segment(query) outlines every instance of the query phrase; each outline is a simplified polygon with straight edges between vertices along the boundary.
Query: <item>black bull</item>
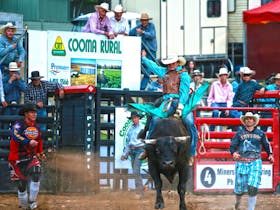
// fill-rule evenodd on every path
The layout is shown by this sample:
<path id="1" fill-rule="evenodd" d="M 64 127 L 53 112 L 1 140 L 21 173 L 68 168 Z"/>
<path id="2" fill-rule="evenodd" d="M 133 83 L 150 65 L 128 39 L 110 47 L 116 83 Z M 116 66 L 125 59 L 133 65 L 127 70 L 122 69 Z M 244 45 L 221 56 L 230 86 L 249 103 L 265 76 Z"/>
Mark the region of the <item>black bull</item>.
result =
<path id="1" fill-rule="evenodd" d="M 186 184 L 188 177 L 188 164 L 190 147 L 191 143 L 189 135 L 183 124 L 181 120 L 177 120 L 176 118 L 170 118 L 166 119 L 161 119 L 156 122 L 154 131 L 151 134 L 149 140 L 145 140 L 148 159 L 149 172 L 155 184 L 156 192 L 156 196 L 155 209 L 160 209 L 164 208 L 164 203 L 162 195 L 162 181 L 159 174 L 163 174 L 167 178 L 170 183 L 172 183 L 177 172 L 179 176 L 179 182 L 177 187 L 177 191 L 180 197 L 180 210 L 186 210 L 185 197 L 186 188 Z"/>

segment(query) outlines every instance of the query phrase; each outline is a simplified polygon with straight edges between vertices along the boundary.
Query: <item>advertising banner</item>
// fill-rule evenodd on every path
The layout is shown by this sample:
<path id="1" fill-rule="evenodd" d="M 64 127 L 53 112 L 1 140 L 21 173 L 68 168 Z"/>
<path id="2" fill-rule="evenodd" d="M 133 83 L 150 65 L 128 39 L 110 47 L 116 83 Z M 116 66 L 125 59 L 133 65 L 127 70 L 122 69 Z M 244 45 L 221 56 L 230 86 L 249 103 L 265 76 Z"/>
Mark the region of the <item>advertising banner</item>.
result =
<path id="1" fill-rule="evenodd" d="M 48 81 L 59 82 L 64 86 L 77 85 L 91 85 L 108 89 L 121 89 L 128 88 L 131 90 L 139 90 L 141 77 L 140 62 L 141 39 L 139 37 L 119 36 L 111 41 L 102 35 L 97 35 L 90 33 L 56 31 L 29 31 L 29 73 L 34 70 L 39 70 L 41 74 L 46 77 Z"/>
<path id="2" fill-rule="evenodd" d="M 196 187 L 195 188 L 197 191 L 202 190 L 206 191 L 209 190 L 213 191 L 218 190 L 233 190 L 235 181 L 235 164 L 233 163 L 223 163 L 219 164 L 218 162 L 217 164 L 211 163 L 213 164 L 205 163 L 197 163 L 196 168 L 195 183 Z M 272 189 L 273 187 L 273 169 L 272 164 L 263 164 L 262 167 L 262 173 L 261 184 L 259 188 L 260 189 Z"/>
<path id="3" fill-rule="evenodd" d="M 127 111 L 126 108 L 120 107 L 116 107 L 115 112 L 115 116 L 117 120 L 115 124 L 115 168 L 120 169 L 130 169 L 131 167 L 131 162 L 129 157 L 127 160 L 122 161 L 121 159 L 121 155 L 122 155 L 127 142 L 126 136 L 129 129 L 132 125 L 132 121 L 127 118 L 130 116 L 130 111 Z M 147 163 L 146 161 L 142 161 L 142 167 L 143 169 L 147 169 Z M 142 117 L 144 118 L 141 118 L 140 123 L 144 124 L 145 126 L 146 121 L 146 117 Z"/>

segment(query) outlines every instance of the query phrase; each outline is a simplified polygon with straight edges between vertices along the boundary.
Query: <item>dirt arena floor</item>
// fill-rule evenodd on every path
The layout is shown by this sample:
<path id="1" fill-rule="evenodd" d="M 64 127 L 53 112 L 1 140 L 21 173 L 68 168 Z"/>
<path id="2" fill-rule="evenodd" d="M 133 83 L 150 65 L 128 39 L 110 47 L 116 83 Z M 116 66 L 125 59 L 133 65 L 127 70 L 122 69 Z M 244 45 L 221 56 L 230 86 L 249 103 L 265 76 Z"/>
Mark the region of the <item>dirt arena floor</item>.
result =
<path id="1" fill-rule="evenodd" d="M 62 210 L 60 209 L 82 210 L 152 210 L 154 205 L 155 193 L 154 191 L 147 191 L 143 198 L 139 198 L 132 192 L 104 192 L 93 195 L 82 195 L 68 194 L 62 195 L 40 194 L 38 200 L 38 210 Z M 188 210 L 233 210 L 234 197 L 233 195 L 186 195 L 186 199 Z M 259 194 L 256 207 L 256 210 L 280 210 L 280 195 L 268 194 Z M 14 210 L 19 209 L 18 202 L 16 194 L 0 194 L 0 210 Z M 165 210 L 177 210 L 179 203 L 177 193 L 173 192 L 164 192 L 165 206 Z M 244 196 L 241 208 L 243 210 L 247 209 L 247 196 Z"/>
<path id="2" fill-rule="evenodd" d="M 79 186 L 88 186 L 91 188 L 97 184 L 91 180 L 96 178 L 94 174 L 86 179 L 82 180 L 84 176 L 85 166 L 80 163 L 84 162 L 84 155 L 70 154 L 56 154 L 56 158 L 50 158 L 44 167 L 44 178 L 49 182 L 42 182 L 41 187 L 46 190 L 48 185 L 49 188 L 55 187 L 64 193 L 45 193 L 46 191 L 40 192 L 38 199 L 38 210 L 125 210 L 150 210 L 154 209 L 154 205 L 156 193 L 154 189 L 145 190 L 143 198 L 139 198 L 133 190 L 123 190 L 101 189 L 98 191 L 90 191 L 90 194 L 85 192 L 77 193 Z M 232 210 L 234 202 L 234 195 L 230 193 L 222 194 L 193 194 L 187 193 L 185 198 L 188 210 Z M 280 194 L 266 193 L 259 193 L 257 201 L 256 210 L 280 210 Z M 174 186 L 168 185 L 163 189 L 163 194 L 166 210 L 179 210 L 179 198 Z M 16 193 L 4 194 L 0 192 L 0 210 L 19 210 L 19 204 Z M 241 208 L 243 210 L 247 210 L 247 195 L 243 197 Z M 102 160 L 94 161 L 93 171 L 98 172 L 100 168 L 97 163 L 104 161 Z M 69 188 L 74 189 L 76 193 L 66 193 Z M 57 167 L 64 170 L 59 172 L 54 170 Z M 75 183 L 78 179 L 83 181 Z"/>

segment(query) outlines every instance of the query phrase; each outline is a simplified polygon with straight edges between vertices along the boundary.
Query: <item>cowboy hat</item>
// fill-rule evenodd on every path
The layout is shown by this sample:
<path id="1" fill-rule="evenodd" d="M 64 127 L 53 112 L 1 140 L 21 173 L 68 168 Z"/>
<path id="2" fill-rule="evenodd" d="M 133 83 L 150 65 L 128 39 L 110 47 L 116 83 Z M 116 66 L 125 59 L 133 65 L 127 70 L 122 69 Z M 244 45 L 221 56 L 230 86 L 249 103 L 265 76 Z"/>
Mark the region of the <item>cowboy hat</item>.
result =
<path id="1" fill-rule="evenodd" d="M 114 9 L 112 11 L 116 13 L 124 13 L 127 11 L 121 6 L 123 5 L 118 4 L 120 5 L 116 5 Z"/>
<path id="2" fill-rule="evenodd" d="M 246 74 L 255 75 L 256 72 L 253 70 L 252 70 L 248 67 L 241 67 L 240 70 L 241 75 L 242 74 Z"/>
<path id="3" fill-rule="evenodd" d="M 180 62 L 179 59 L 180 59 L 177 55 L 173 54 L 174 55 L 169 55 L 165 58 L 161 59 L 161 62 L 165 65 L 171 64 L 174 63 L 178 61 Z M 181 64 L 182 62 L 182 58 L 184 59 L 182 56 L 181 58 Z"/>
<path id="4" fill-rule="evenodd" d="M 142 118 L 142 116 L 138 113 L 136 111 L 132 111 L 130 117 L 126 117 L 131 120 L 133 117 L 137 117 Z"/>
<path id="5" fill-rule="evenodd" d="M 9 22 L 7 23 L 0 28 L 0 33 L 1 35 L 4 31 L 5 32 L 6 29 L 9 28 L 13 29 L 15 33 L 16 29 L 17 31 L 17 26 L 14 26 L 12 22 Z"/>
<path id="6" fill-rule="evenodd" d="M 96 5 L 95 8 L 96 10 L 100 8 L 103 9 L 108 12 L 110 11 L 109 8 L 109 4 L 104 2 L 99 5 Z"/>
<path id="7" fill-rule="evenodd" d="M 240 119 L 243 125 L 245 125 L 245 119 L 248 118 L 253 118 L 255 123 L 254 124 L 255 127 L 258 123 L 259 121 L 259 115 L 258 114 L 254 114 L 251 112 L 246 112 L 246 114 L 241 116 Z"/>
<path id="8" fill-rule="evenodd" d="M 29 79 L 33 80 L 37 80 L 43 78 L 43 76 L 40 76 L 40 72 L 38 71 L 32 71 L 31 73 L 31 77 Z"/>
<path id="9" fill-rule="evenodd" d="M 202 76 L 203 78 L 204 75 L 205 74 L 198 69 L 197 69 L 193 70 L 193 72 L 191 73 L 191 77 L 198 76 Z"/>
<path id="10" fill-rule="evenodd" d="M 274 80 L 279 79 L 280 79 L 280 73 L 277 73 L 272 79 Z"/>
<path id="11" fill-rule="evenodd" d="M 223 67 L 221 68 L 220 68 L 218 73 L 215 75 L 218 77 L 222 75 L 226 75 L 229 76 L 230 74 L 230 72 L 228 72 L 228 69 L 224 67 Z"/>
<path id="12" fill-rule="evenodd" d="M 186 63 L 186 59 L 184 57 L 180 56 L 178 57 L 179 65 L 181 66 L 185 66 Z"/>
<path id="13" fill-rule="evenodd" d="M 142 13 L 140 17 L 140 20 L 152 20 L 152 17 L 151 19 L 147 13 Z"/>
<path id="14" fill-rule="evenodd" d="M 16 62 L 10 62 L 9 65 L 9 71 L 19 71 L 20 69 L 18 67 Z"/>
<path id="15" fill-rule="evenodd" d="M 25 104 L 21 109 L 20 108 L 19 115 L 23 115 L 27 112 L 32 111 L 36 111 L 37 113 L 37 109 L 38 110 L 36 105 L 34 104 L 27 103 L 29 104 Z"/>

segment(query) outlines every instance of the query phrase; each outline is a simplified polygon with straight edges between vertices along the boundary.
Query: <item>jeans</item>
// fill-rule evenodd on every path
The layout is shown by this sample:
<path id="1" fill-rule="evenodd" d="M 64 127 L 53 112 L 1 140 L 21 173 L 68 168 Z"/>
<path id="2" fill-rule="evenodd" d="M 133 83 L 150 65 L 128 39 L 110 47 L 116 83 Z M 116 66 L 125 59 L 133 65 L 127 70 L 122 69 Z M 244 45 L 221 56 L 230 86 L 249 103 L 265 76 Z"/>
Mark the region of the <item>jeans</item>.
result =
<path id="1" fill-rule="evenodd" d="M 143 192 L 143 180 L 141 174 L 141 163 L 142 161 L 138 159 L 139 155 L 143 152 L 143 148 L 141 148 L 137 149 L 131 150 L 130 154 L 132 167 L 134 176 L 135 176 L 135 186 L 137 191 L 142 194 Z"/>
<path id="2" fill-rule="evenodd" d="M 18 115 L 19 109 L 18 107 L 8 107 L 10 106 L 3 108 L 3 114 L 6 115 Z M 10 125 L 10 123 L 3 123 L 3 129 L 9 129 Z"/>
<path id="3" fill-rule="evenodd" d="M 190 135 L 191 139 L 191 147 L 190 154 L 191 156 L 195 156 L 196 154 L 196 150 L 198 139 L 198 132 L 196 126 L 194 122 L 193 112 L 191 112 L 186 116 L 187 117 L 182 119 L 184 124 L 188 131 Z"/>
<path id="4" fill-rule="evenodd" d="M 212 102 L 211 107 L 227 107 L 227 104 L 225 103 L 213 103 Z M 212 118 L 218 118 L 219 116 L 220 111 L 218 110 L 213 110 L 212 114 Z M 210 131 L 214 131 L 215 130 L 215 126 L 214 125 L 210 125 Z"/>

